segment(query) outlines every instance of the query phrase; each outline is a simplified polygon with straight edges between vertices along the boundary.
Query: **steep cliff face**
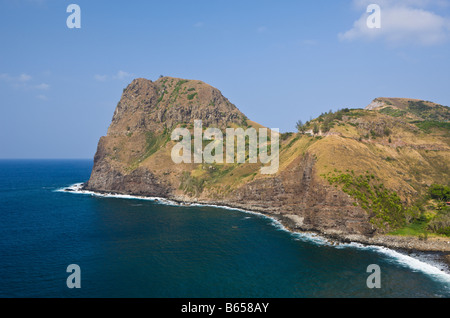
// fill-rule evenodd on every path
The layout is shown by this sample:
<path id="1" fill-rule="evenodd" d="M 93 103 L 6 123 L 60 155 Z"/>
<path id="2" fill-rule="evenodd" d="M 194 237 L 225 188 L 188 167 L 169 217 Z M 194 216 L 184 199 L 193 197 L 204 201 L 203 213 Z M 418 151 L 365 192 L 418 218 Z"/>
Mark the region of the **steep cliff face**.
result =
<path id="1" fill-rule="evenodd" d="M 281 220 L 291 229 L 305 231 L 316 231 L 329 234 L 354 234 L 371 235 L 375 233 L 375 229 L 371 223 L 368 215 L 363 209 L 355 206 L 350 196 L 335 188 L 327 185 L 317 176 L 315 167 L 316 161 L 312 154 L 306 153 L 305 155 L 296 159 L 278 175 L 272 178 L 259 179 L 245 184 L 232 192 L 227 201 L 235 205 L 249 210 L 276 215 Z"/>
<path id="2" fill-rule="evenodd" d="M 163 77 L 154 82 L 146 79 L 135 79 L 124 91 L 122 97 L 117 106 L 110 126 L 107 135 L 100 139 L 94 161 L 94 166 L 90 180 L 86 184 L 87 189 L 104 192 L 114 192 L 153 196 L 168 196 L 178 187 L 160 176 L 152 172 L 156 167 L 146 167 L 144 162 L 157 152 L 170 141 L 170 132 L 176 127 L 192 125 L 195 120 L 201 120 L 205 126 L 224 129 L 229 125 L 239 125 L 247 118 L 216 89 L 200 81 L 192 81 L 167 77 Z M 164 159 L 165 163 L 170 165 L 171 161 L 170 157 Z"/>
<path id="3" fill-rule="evenodd" d="M 260 175 L 261 164 L 237 163 L 218 164 L 194 163 L 175 164 L 171 158 L 171 151 L 177 142 L 171 140 L 171 132 L 176 128 L 186 128 L 192 131 L 194 120 L 202 120 L 204 127 L 229 128 L 261 128 L 262 126 L 249 120 L 216 89 L 200 81 L 163 77 L 154 82 L 144 79 L 135 79 L 124 91 L 115 111 L 107 136 L 100 138 L 91 176 L 84 188 L 94 191 L 169 198 L 176 201 L 209 203 L 230 206 L 273 215 L 293 229 L 340 235 L 357 235 L 370 236 L 388 230 L 374 225 L 373 216 L 353 197 L 334 184 L 329 183 L 324 175 L 333 171 L 346 170 L 356 174 L 369 172 L 386 182 L 387 187 L 398 191 L 403 201 L 408 202 L 423 191 L 423 187 L 430 183 L 448 180 L 450 151 L 448 131 L 437 131 L 432 135 L 424 133 L 418 124 L 412 124 L 392 110 L 404 112 L 408 111 L 405 107 L 426 108 L 430 116 L 435 116 L 433 106 L 415 101 L 406 102 L 395 99 L 378 99 L 366 110 L 346 110 L 334 115 L 321 117 L 309 123 L 310 130 L 314 124 L 320 127 L 319 137 L 302 134 L 285 134 L 281 136 L 280 155 L 280 168 L 275 175 Z M 439 119 L 448 117 L 448 108 L 439 108 Z"/>

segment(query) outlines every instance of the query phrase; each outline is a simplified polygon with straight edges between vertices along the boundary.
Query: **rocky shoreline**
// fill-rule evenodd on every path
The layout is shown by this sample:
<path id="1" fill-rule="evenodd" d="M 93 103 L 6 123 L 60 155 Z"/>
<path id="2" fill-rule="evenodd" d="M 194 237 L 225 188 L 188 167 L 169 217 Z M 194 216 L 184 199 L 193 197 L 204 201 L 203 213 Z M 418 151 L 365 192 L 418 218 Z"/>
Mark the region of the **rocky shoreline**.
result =
<path id="1" fill-rule="evenodd" d="M 446 271 L 450 273 L 450 238 L 438 237 L 433 237 L 425 239 L 420 239 L 419 237 L 409 236 L 379 235 L 368 236 L 344 233 L 340 231 L 320 231 L 302 230 L 297 220 L 298 216 L 288 215 L 278 215 L 265 212 L 248 210 L 248 211 L 258 213 L 277 220 L 287 230 L 292 233 L 312 233 L 320 236 L 328 240 L 332 245 L 355 243 L 359 243 L 368 246 L 376 246 L 385 247 L 408 255 L 415 254 L 422 254 L 431 256 L 441 263 L 446 265 Z M 234 206 L 227 206 L 232 208 Z"/>
<path id="2" fill-rule="evenodd" d="M 446 265 L 446 271 L 450 273 L 450 238 L 438 237 L 433 237 L 425 239 L 420 239 L 419 237 L 409 236 L 379 235 L 369 236 L 351 234 L 347 234 L 340 231 L 320 231 L 302 230 L 297 220 L 297 216 L 287 215 L 289 216 L 276 215 L 259 211 L 256 212 L 274 219 L 284 226 L 287 231 L 294 233 L 312 233 L 320 236 L 328 240 L 332 245 L 355 243 L 359 243 L 368 246 L 376 246 L 385 247 L 408 255 L 415 254 L 419 254 L 430 255 L 441 263 Z"/>
<path id="3" fill-rule="evenodd" d="M 398 252 L 409 255 L 422 255 L 429 256 L 441 264 L 445 265 L 445 271 L 450 274 L 450 238 L 435 237 L 424 240 L 417 237 L 409 236 L 377 235 L 371 237 L 360 235 L 351 235 L 335 231 L 320 232 L 316 231 L 307 231 L 307 232 L 316 234 L 330 241 L 330 243 L 334 245 L 354 243 L 359 243 L 368 246 L 376 246 L 385 247 Z M 277 219 L 287 230 L 293 233 L 305 233 L 305 231 L 299 231 L 294 220 L 284 217 L 280 218 L 276 216 L 265 214 L 270 217 Z"/>

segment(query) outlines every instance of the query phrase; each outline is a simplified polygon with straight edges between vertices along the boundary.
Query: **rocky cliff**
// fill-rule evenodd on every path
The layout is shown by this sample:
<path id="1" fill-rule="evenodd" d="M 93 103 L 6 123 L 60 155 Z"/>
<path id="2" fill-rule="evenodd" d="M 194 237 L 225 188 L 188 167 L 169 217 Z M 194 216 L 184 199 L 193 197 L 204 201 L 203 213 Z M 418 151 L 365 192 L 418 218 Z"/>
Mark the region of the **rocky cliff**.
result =
<path id="1" fill-rule="evenodd" d="M 315 136 L 297 133 L 281 134 L 280 157 L 280 168 L 275 175 L 262 175 L 258 172 L 262 164 L 204 164 L 184 163 L 175 165 L 171 158 L 171 151 L 175 143 L 170 137 L 172 130 L 182 127 L 192 131 L 194 120 L 202 120 L 204 127 L 229 128 L 262 128 L 259 124 L 251 121 L 215 88 L 200 81 L 163 77 L 155 81 L 136 79 L 125 89 L 115 111 L 107 136 L 100 138 L 91 176 L 84 189 L 95 191 L 168 198 L 176 201 L 209 203 L 246 209 L 272 215 L 294 230 L 314 231 L 344 237 L 350 235 L 368 237 L 387 232 L 389 227 L 380 226 L 373 222 L 374 215 L 350 193 L 328 179 L 325 174 L 340 171 L 351 171 L 355 174 L 370 173 L 378 180 L 384 181 L 387 188 L 398 193 L 402 201 L 407 204 L 423 191 L 427 185 L 438 182 L 445 183 L 449 180 L 449 165 L 450 151 L 448 130 L 433 130 L 433 134 L 421 130 L 420 124 L 415 124 L 400 112 L 411 113 L 400 105 L 423 107 L 432 115 L 433 105 L 402 102 L 396 99 L 377 99 L 365 110 L 343 110 L 333 114 L 326 114 L 306 124 L 312 131 L 315 124 L 320 130 Z M 439 108 L 439 121 L 447 122 L 448 108 Z M 415 116 L 414 120 L 430 120 Z"/>

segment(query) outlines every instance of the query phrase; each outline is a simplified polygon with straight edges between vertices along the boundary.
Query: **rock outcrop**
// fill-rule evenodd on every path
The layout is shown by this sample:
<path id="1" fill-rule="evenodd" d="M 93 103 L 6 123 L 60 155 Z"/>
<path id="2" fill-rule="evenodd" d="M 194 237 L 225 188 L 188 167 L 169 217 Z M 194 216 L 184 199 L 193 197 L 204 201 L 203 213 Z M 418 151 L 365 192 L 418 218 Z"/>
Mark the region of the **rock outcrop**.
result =
<path id="1" fill-rule="evenodd" d="M 144 79 L 136 79 L 125 89 L 116 109 L 106 136 L 100 139 L 91 176 L 84 188 L 92 191 L 167 198 L 175 201 L 207 203 L 234 207 L 263 213 L 276 217 L 292 230 L 313 231 L 337 237 L 372 237 L 382 232 L 371 223 L 371 217 L 354 199 L 337 187 L 328 183 L 320 174 L 331 169 L 350 167 L 364 171 L 373 163 L 381 177 L 384 169 L 392 176 L 392 187 L 410 196 L 417 195 L 417 188 L 413 179 L 401 171 L 408 169 L 408 164 L 395 166 L 391 161 L 403 159 L 391 148 L 391 144 L 400 140 L 388 140 L 382 135 L 401 127 L 400 119 L 386 116 L 373 121 L 346 116 L 338 124 L 346 129 L 336 130 L 316 138 L 293 134 L 282 140 L 279 170 L 277 174 L 264 176 L 259 174 L 260 164 L 248 164 L 213 165 L 188 163 L 174 164 L 170 157 L 174 142 L 170 137 L 172 130 L 181 127 L 192 129 L 194 120 L 202 120 L 204 127 L 215 127 L 224 130 L 228 127 L 261 128 L 259 124 L 252 122 L 215 88 L 200 81 L 163 77 L 154 82 Z M 403 155 L 408 159 L 420 156 L 419 160 L 427 160 L 425 152 L 415 155 L 420 147 L 415 138 L 408 149 L 416 152 Z M 435 144 L 444 158 L 449 152 L 448 143 L 444 142 Z M 368 108 L 367 112 L 387 105 L 384 100 L 376 100 Z M 367 131 L 382 137 L 375 140 L 356 135 L 358 131 L 368 135 Z M 447 178 L 433 170 L 430 178 Z M 430 159 L 430 163 L 441 160 L 436 152 Z M 379 150 L 371 148 L 373 143 L 378 143 Z M 381 159 L 389 152 L 388 161 Z M 432 170 L 436 168 L 427 162 Z M 425 181 L 420 179 L 417 184 Z M 383 168 L 389 164 L 389 169 Z"/>

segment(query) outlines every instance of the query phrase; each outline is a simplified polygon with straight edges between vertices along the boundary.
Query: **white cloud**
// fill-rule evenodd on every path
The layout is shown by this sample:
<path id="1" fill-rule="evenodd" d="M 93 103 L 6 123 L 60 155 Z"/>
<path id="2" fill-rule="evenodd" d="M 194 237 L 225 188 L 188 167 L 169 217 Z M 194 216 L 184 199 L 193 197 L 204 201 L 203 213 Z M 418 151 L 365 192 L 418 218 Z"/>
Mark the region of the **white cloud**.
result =
<path id="1" fill-rule="evenodd" d="M 6 73 L 0 73 L 0 80 L 4 81 L 11 87 L 19 91 L 20 93 L 25 92 L 36 92 L 36 90 L 41 91 L 46 91 L 50 89 L 50 85 L 46 83 L 42 83 L 38 84 L 34 83 L 32 76 L 28 74 L 24 73 L 14 76 L 15 75 L 10 75 Z M 48 97 L 46 95 L 40 94 L 35 97 L 43 101 L 47 101 Z"/>
<path id="2" fill-rule="evenodd" d="M 203 27 L 204 25 L 204 23 L 202 22 L 198 22 L 194 24 L 194 27 L 199 28 Z"/>
<path id="3" fill-rule="evenodd" d="M 33 78 L 30 75 L 26 74 L 20 74 L 18 78 L 18 81 L 21 82 L 27 82 L 31 80 Z"/>
<path id="4" fill-rule="evenodd" d="M 0 79 L 9 82 L 24 83 L 29 81 L 33 78 L 30 75 L 23 73 L 18 76 L 12 76 L 6 73 L 2 73 L 1 75 L 0 73 Z"/>
<path id="5" fill-rule="evenodd" d="M 257 28 L 257 32 L 259 33 L 263 33 L 267 31 L 267 27 L 263 26 L 261 26 Z"/>
<path id="6" fill-rule="evenodd" d="M 358 10 L 365 9 L 370 4 L 377 4 L 383 7 L 395 6 L 414 7 L 419 8 L 434 7 L 432 6 L 439 7 L 450 7 L 450 4 L 449 0 L 375 0 L 353 0 L 353 4 Z"/>
<path id="7" fill-rule="evenodd" d="M 131 75 L 130 73 L 123 71 L 120 70 L 115 76 L 113 76 L 114 79 L 118 79 L 120 80 L 130 77 Z"/>
<path id="8" fill-rule="evenodd" d="M 107 80 L 107 75 L 100 75 L 96 74 L 95 76 L 94 74 L 94 79 L 98 81 L 102 82 Z"/>
<path id="9" fill-rule="evenodd" d="M 116 74 L 112 76 L 104 75 L 100 75 L 98 74 L 94 75 L 94 79 L 100 82 L 104 82 L 108 80 L 123 80 L 128 78 L 132 76 L 133 75 L 129 73 L 121 70 L 116 73 Z"/>
<path id="10" fill-rule="evenodd" d="M 317 40 L 311 39 L 307 39 L 302 41 L 301 40 L 301 44 L 305 46 L 315 46 L 319 44 L 319 41 Z"/>
<path id="11" fill-rule="evenodd" d="M 373 3 L 373 0 L 354 0 L 355 7 L 359 9 L 364 9 L 364 14 L 356 21 L 351 29 L 338 35 L 339 39 L 343 41 L 368 40 L 375 40 L 380 39 L 391 45 L 399 46 L 407 44 L 422 45 L 427 46 L 440 44 L 450 39 L 450 19 L 435 13 L 428 9 L 429 6 L 442 7 L 450 4 L 446 1 L 440 0 L 435 1 L 427 0 L 399 0 L 395 2 L 384 0 L 377 1 L 381 8 L 381 29 L 371 29 L 367 27 L 367 19 L 370 14 L 365 12 L 368 4 Z"/>
<path id="12" fill-rule="evenodd" d="M 41 84 L 35 86 L 36 89 L 43 90 L 48 90 L 50 87 L 50 85 L 45 83 L 41 83 Z"/>

